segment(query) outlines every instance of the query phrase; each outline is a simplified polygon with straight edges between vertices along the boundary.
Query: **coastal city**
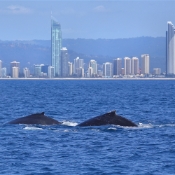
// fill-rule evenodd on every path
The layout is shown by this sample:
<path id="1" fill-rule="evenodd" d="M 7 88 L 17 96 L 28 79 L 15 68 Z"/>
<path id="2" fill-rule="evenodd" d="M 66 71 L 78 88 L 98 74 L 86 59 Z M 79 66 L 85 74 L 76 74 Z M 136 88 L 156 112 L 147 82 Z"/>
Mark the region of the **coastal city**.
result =
<path id="1" fill-rule="evenodd" d="M 161 71 L 161 68 L 156 67 L 150 70 L 150 62 L 151 56 L 147 53 L 143 53 L 140 58 L 136 57 L 113 58 L 113 62 L 106 62 L 101 65 L 95 60 L 91 60 L 87 63 L 85 63 L 83 58 L 76 57 L 73 62 L 69 62 L 69 55 L 67 47 L 62 47 L 62 36 L 61 25 L 57 21 L 52 18 L 51 21 L 51 56 L 50 65 L 40 64 L 34 64 L 32 70 L 27 67 L 21 68 L 20 63 L 16 60 L 9 63 L 9 70 L 7 67 L 3 67 L 3 60 L 0 60 L 0 78 L 11 78 L 15 79 L 22 78 L 159 78 L 174 77 L 175 73 L 175 46 L 174 48 L 175 42 L 175 31 L 174 33 L 175 28 L 172 22 L 168 22 L 168 29 L 166 33 L 166 71 L 164 72 Z"/>

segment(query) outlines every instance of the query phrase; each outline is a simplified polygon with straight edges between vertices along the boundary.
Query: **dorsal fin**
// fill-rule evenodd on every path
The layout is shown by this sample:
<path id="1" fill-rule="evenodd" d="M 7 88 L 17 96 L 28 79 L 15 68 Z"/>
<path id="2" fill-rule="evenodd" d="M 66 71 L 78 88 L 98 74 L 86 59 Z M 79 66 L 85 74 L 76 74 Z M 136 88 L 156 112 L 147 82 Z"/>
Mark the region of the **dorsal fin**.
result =
<path id="1" fill-rule="evenodd" d="M 43 113 L 39 113 L 42 115 L 44 115 L 44 112 L 41 112 Z"/>
<path id="2" fill-rule="evenodd" d="M 112 113 L 110 114 L 115 114 L 116 112 L 116 110 L 114 110 L 110 112 Z"/>
<path id="3" fill-rule="evenodd" d="M 107 113 L 111 115 L 112 114 L 113 116 L 116 112 L 116 110 L 114 110 Z"/>

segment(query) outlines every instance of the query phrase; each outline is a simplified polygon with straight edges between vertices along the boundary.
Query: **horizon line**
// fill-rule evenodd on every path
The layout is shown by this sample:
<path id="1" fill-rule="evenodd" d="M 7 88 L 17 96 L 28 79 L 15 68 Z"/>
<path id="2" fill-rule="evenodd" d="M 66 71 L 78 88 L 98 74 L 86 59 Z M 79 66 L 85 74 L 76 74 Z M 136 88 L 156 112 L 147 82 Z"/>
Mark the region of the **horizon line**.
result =
<path id="1" fill-rule="evenodd" d="M 121 38 L 62 38 L 62 40 L 69 40 L 67 39 L 76 40 L 82 39 L 89 40 L 110 40 L 125 39 L 129 39 L 144 38 L 166 38 L 166 36 L 156 36 L 158 37 L 150 36 L 138 36 L 140 37 L 135 37 Z M 0 39 L 0 41 L 31 41 L 40 40 L 44 40 L 47 41 L 52 39 L 10 39 L 12 40 L 8 39 L 4 39 L 6 40 Z"/>

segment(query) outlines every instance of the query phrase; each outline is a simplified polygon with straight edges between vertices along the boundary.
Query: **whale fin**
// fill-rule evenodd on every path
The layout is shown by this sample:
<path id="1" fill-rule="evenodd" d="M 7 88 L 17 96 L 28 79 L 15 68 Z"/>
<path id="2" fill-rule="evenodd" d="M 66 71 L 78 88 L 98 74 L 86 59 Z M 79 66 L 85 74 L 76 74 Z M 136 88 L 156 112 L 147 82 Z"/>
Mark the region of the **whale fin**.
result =
<path id="1" fill-rule="evenodd" d="M 39 114 L 43 115 L 46 113 L 43 112 Z"/>
<path id="2" fill-rule="evenodd" d="M 116 110 L 112 110 L 114 111 L 111 111 L 107 114 L 115 114 L 116 112 Z"/>

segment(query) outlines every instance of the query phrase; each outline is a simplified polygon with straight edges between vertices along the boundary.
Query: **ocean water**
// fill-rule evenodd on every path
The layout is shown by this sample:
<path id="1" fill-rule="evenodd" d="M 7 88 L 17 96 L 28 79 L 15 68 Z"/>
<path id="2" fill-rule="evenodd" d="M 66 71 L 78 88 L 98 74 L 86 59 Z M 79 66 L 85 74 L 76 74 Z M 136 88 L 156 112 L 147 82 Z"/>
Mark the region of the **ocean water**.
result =
<path id="1" fill-rule="evenodd" d="M 6 175 L 14 175 L 18 174 L 25 175 L 89 175 L 94 174 L 105 175 L 117 174 L 126 175 L 175 175 L 175 81 L 165 80 L 0 80 L 0 174 Z M 135 122 L 139 127 L 130 128 L 112 125 L 93 127 L 78 127 L 77 124 L 91 118 L 110 111 L 115 109 L 117 113 Z M 48 116 L 64 123 L 60 126 L 20 125 L 10 125 L 5 123 L 14 119 L 43 111 Z"/>

